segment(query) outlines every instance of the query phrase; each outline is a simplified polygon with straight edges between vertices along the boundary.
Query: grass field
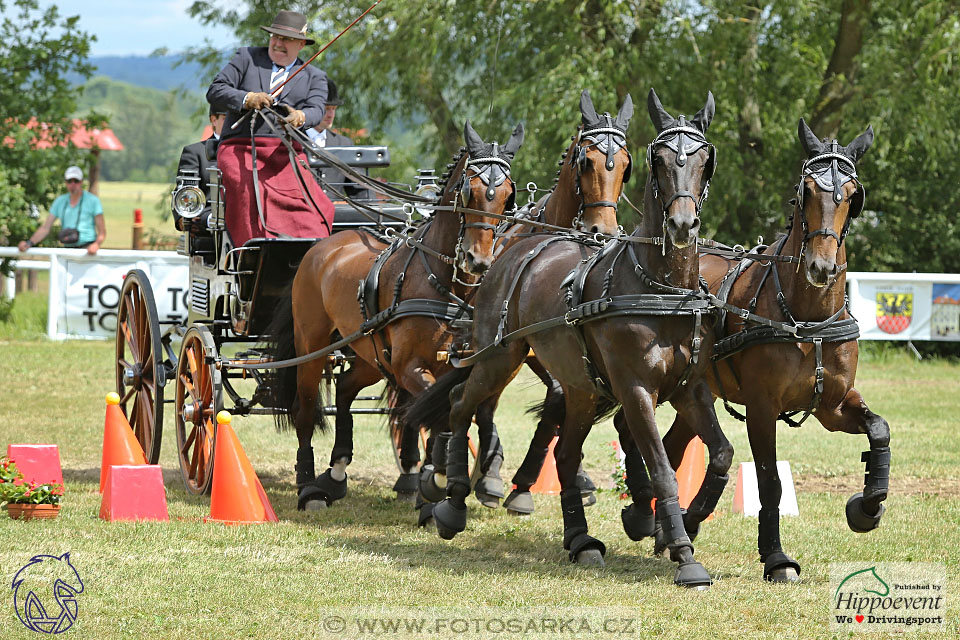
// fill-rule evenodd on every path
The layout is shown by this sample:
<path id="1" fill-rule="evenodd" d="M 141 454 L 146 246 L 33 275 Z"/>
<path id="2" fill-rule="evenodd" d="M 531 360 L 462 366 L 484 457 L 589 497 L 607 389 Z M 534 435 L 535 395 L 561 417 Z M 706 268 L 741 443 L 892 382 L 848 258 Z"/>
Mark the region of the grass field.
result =
<path id="1" fill-rule="evenodd" d="M 471 498 L 468 530 L 449 543 L 416 526 L 411 506 L 395 502 L 390 488 L 397 473 L 385 429 L 378 419 L 358 417 L 349 496 L 323 513 L 297 513 L 293 488 L 296 441 L 292 433 L 277 433 L 268 417 L 236 418 L 235 427 L 281 521 L 276 525 L 229 527 L 202 523 L 210 503 L 183 490 L 175 455 L 175 438 L 168 404 L 162 459 L 171 522 L 110 524 L 96 519 L 105 393 L 113 388 L 113 344 L 97 342 L 54 343 L 30 338 L 42 329 L 41 303 L 26 298 L 18 307 L 13 326 L 0 326 L 0 442 L 46 442 L 59 444 L 67 486 L 65 505 L 58 521 L 21 523 L 0 517 L 0 579 L 7 580 L 35 554 L 69 553 L 85 584 L 71 638 L 367 638 L 357 625 L 373 617 L 481 620 L 466 627 L 446 622 L 438 632 L 419 635 L 412 632 L 382 633 L 378 637 L 516 637 L 482 625 L 498 619 L 583 618 L 594 632 L 524 633 L 523 637 L 840 637 L 828 628 L 830 562 L 939 562 L 947 567 L 949 616 L 943 632 L 922 637 L 957 637 L 960 631 L 955 573 L 960 563 L 960 452 L 955 435 L 960 393 L 960 366 L 936 361 L 918 363 L 902 354 L 861 362 L 858 386 L 874 410 L 887 418 L 892 428 L 892 489 L 881 528 L 864 536 L 849 532 L 842 512 L 848 495 L 862 486 L 864 438 L 828 433 L 813 422 L 799 430 L 779 428 L 780 458 L 790 461 L 797 481 L 800 517 L 782 520 L 784 547 L 804 566 L 800 585 L 773 585 L 762 582 L 756 550 L 756 520 L 730 513 L 734 483 L 727 487 L 716 520 L 706 523 L 696 542 L 697 557 L 716 579 L 710 592 L 691 592 L 672 586 L 674 563 L 651 556 L 652 541 L 631 542 L 622 531 L 618 512 L 625 504 L 609 489 L 586 511 L 592 534 L 607 543 L 606 568 L 585 570 L 569 563 L 561 546 L 562 530 L 558 496 L 537 496 L 537 513 L 524 519 L 484 508 Z M 527 375 L 509 388 L 497 419 L 507 456 L 502 476 L 509 480 L 521 458 L 533 427 L 521 410 L 542 393 Z M 613 428 L 608 422 L 595 428 L 587 440 L 585 464 L 597 484 L 611 488 Z M 0 591 L 0 638 L 29 636 L 14 616 L 11 590 Z M 720 411 L 721 421 L 736 450 L 735 464 L 751 458 L 744 427 Z M 318 469 L 322 469 L 332 446 L 331 433 L 314 438 Z M 673 412 L 665 406 L 657 413 L 662 427 L 668 426 Z M 614 620 L 603 633 L 599 620 Z"/>

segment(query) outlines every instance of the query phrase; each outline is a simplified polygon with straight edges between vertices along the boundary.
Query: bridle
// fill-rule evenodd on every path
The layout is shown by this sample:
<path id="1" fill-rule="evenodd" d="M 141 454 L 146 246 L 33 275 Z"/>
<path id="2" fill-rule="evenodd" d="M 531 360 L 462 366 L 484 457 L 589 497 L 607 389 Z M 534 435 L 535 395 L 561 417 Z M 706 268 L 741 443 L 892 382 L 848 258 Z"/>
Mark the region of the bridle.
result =
<path id="1" fill-rule="evenodd" d="M 834 238 L 838 244 L 837 251 L 838 255 L 852 220 L 860 215 L 864 206 L 865 190 L 858 178 L 854 161 L 840 152 L 840 146 L 836 140 L 831 140 L 829 151 L 808 159 L 802 164 L 800 180 L 796 188 L 797 195 L 795 203 L 799 209 L 801 226 L 803 234 L 800 258 L 804 257 L 808 242 L 817 236 L 822 235 Z M 824 227 L 811 231 L 806 217 L 804 197 L 805 189 L 805 181 L 809 176 L 821 190 L 833 193 L 832 199 L 836 207 L 843 201 L 843 186 L 852 179 L 858 188 L 850 198 L 849 211 L 841 233 L 837 234 L 832 228 Z M 794 217 L 791 216 L 788 226 L 788 232 L 792 230 Z M 845 269 L 845 265 L 838 265 L 838 270 Z"/>
<path id="2" fill-rule="evenodd" d="M 673 202 L 681 198 L 689 198 L 694 201 L 696 216 L 699 217 L 704 201 L 708 198 L 710 180 L 712 179 L 716 165 L 716 148 L 706 140 L 703 132 L 696 128 L 688 125 L 684 115 L 679 115 L 679 125 L 662 130 L 647 147 L 646 160 L 651 182 L 654 201 L 660 206 L 662 218 L 663 236 L 663 251 L 665 256 L 667 231 L 667 211 Z M 654 151 L 657 146 L 664 146 L 676 153 L 676 164 L 680 167 L 686 166 L 688 157 L 703 147 L 707 147 L 709 156 L 703 177 L 705 183 L 702 193 L 699 198 L 692 192 L 685 190 L 677 190 L 665 203 L 661 199 L 661 194 L 654 164 Z"/>
<path id="3" fill-rule="evenodd" d="M 606 113 L 594 128 L 584 128 L 579 131 L 573 150 L 570 156 L 570 163 L 575 169 L 575 192 L 581 201 L 576 215 L 572 223 L 574 230 L 582 227 L 585 210 L 589 208 L 608 207 L 613 209 L 616 216 L 618 206 L 618 202 L 602 201 L 586 202 L 581 185 L 581 177 L 587 165 L 587 151 L 591 148 L 595 148 L 607 156 L 603 167 L 608 171 L 613 171 L 615 167 L 614 157 L 621 149 L 626 149 L 626 131 L 614 126 L 610 115 Z M 628 153 L 628 164 L 623 176 L 623 183 L 628 182 L 632 171 L 632 156 Z"/>
<path id="4" fill-rule="evenodd" d="M 470 185 L 471 179 L 479 177 L 486 187 L 484 195 L 488 202 L 492 202 L 496 196 L 497 188 L 510 177 L 511 163 L 499 156 L 499 144 L 494 141 L 491 155 L 468 160 L 458 184 L 453 210 L 458 214 L 460 226 L 453 264 L 453 281 L 468 287 L 478 287 L 480 282 L 465 282 L 459 278 L 459 266 L 465 253 L 463 244 L 467 230 L 473 228 L 492 231 L 495 235 L 498 225 L 484 222 L 466 222 L 466 213 L 459 208 L 468 206 L 472 192 Z M 506 203 L 505 211 L 515 207 L 516 186 L 511 179 L 512 191 Z"/>

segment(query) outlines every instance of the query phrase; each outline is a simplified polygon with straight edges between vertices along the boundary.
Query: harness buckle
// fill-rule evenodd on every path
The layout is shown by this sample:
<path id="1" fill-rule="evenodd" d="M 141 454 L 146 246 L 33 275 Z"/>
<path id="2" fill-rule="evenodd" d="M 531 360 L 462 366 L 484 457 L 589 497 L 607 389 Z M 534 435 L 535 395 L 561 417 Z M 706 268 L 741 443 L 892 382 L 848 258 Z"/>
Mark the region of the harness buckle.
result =
<path id="1" fill-rule="evenodd" d="M 737 312 L 738 316 L 745 321 L 749 319 L 750 314 L 749 310 L 746 309 L 742 309 Z"/>

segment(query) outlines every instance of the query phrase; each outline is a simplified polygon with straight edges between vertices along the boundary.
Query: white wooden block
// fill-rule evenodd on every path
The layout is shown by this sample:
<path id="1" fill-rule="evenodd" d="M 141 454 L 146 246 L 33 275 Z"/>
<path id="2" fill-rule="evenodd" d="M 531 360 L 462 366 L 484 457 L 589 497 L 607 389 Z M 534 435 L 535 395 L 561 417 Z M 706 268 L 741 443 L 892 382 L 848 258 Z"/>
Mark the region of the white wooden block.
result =
<path id="1" fill-rule="evenodd" d="M 761 508 L 759 497 L 756 469 L 754 462 L 742 462 L 738 469 L 734 498 L 733 512 L 752 517 L 757 517 Z M 780 515 L 787 515 L 798 516 L 799 512 L 795 488 L 789 461 L 777 461 L 777 469 L 781 484 L 782 490 L 781 500 L 779 505 Z"/>

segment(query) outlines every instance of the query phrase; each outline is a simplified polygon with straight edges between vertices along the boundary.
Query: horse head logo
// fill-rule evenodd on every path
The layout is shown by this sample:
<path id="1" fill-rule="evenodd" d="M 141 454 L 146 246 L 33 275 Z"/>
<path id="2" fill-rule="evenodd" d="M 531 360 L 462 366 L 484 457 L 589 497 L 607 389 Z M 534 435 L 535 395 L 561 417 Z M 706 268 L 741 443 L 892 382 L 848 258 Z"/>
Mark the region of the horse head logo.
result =
<path id="1" fill-rule="evenodd" d="M 856 591 L 856 587 L 860 587 L 860 591 L 877 595 L 881 597 L 885 597 L 890 594 L 890 589 L 888 585 L 876 572 L 876 566 L 850 573 L 840 584 L 835 593 L 835 598 L 839 594 L 841 589 L 845 584 L 850 583 L 846 589 Z"/>
<path id="2" fill-rule="evenodd" d="M 84 586 L 77 571 L 70 561 L 69 552 L 61 556 L 41 555 L 35 556 L 14 575 L 11 587 L 14 591 L 14 603 L 17 615 L 22 624 L 30 630 L 47 634 L 59 634 L 70 628 L 77 618 L 78 608 L 76 596 L 84 591 Z"/>

